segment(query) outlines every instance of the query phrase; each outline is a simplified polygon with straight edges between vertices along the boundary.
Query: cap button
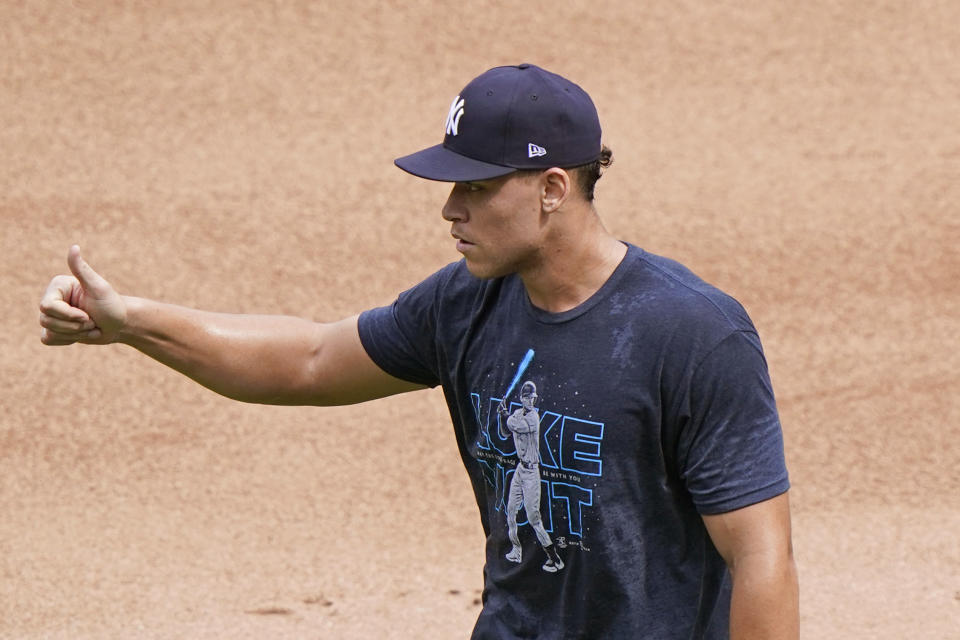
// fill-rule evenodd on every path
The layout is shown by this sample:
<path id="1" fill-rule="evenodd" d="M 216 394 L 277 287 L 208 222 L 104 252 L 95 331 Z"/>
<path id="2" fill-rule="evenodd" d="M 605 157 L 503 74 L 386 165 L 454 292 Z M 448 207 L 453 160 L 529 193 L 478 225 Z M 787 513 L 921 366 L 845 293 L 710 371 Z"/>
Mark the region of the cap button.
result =
<path id="1" fill-rule="evenodd" d="M 523 63 L 518 65 L 518 69 L 526 69 L 530 67 L 531 65 L 528 63 Z"/>

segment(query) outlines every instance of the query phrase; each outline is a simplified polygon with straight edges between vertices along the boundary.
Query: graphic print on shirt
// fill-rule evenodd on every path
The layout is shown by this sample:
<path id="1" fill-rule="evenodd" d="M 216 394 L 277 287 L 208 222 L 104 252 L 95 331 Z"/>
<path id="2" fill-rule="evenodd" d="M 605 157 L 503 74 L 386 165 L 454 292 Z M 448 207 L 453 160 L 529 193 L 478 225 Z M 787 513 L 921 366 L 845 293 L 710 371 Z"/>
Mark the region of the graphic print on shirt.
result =
<path id="1" fill-rule="evenodd" d="M 476 417 L 480 428 L 475 454 L 495 495 L 495 509 L 505 513 L 507 532 L 511 545 L 505 560 L 520 563 L 523 558 L 523 525 L 529 524 L 546 557 L 542 570 L 555 573 L 565 566 L 557 550 L 573 546 L 589 552 L 584 542 L 584 519 L 593 503 L 594 482 L 603 474 L 599 448 L 603 437 L 603 424 L 539 409 L 540 397 L 533 375 L 523 376 L 535 354 L 531 348 L 518 366 L 507 391 L 502 398 L 490 397 L 484 403 L 478 393 L 471 393 Z M 510 399 L 521 375 L 525 378 L 519 390 L 519 402 Z M 526 521 L 517 519 L 522 508 Z"/>

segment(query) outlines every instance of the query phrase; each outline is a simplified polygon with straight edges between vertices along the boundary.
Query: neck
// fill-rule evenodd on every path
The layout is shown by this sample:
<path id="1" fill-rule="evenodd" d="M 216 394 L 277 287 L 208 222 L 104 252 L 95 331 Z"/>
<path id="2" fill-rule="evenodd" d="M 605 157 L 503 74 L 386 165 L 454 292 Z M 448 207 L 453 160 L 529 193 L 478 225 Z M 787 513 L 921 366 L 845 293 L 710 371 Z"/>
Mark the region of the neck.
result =
<path id="1" fill-rule="evenodd" d="M 594 210 L 591 215 L 581 217 L 587 223 L 549 233 L 538 262 L 519 272 L 530 299 L 535 306 L 548 312 L 557 313 L 570 310 L 583 303 L 600 289 L 613 273 L 626 254 L 626 246 L 607 232 Z"/>

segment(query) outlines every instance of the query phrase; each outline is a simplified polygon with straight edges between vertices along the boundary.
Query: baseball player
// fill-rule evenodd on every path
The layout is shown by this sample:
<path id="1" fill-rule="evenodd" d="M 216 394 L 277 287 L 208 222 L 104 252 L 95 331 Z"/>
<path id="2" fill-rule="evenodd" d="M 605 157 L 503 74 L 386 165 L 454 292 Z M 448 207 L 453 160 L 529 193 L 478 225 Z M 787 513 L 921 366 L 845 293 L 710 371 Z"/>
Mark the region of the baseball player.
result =
<path id="1" fill-rule="evenodd" d="M 531 64 L 495 67 L 468 82 L 448 107 L 442 142 L 394 161 L 409 174 L 452 184 L 441 212 L 464 259 L 441 268 L 389 304 L 334 323 L 317 323 L 297 318 L 211 313 L 120 294 L 71 247 L 67 260 L 71 273 L 52 279 L 40 304 L 41 341 L 48 345 L 125 343 L 219 393 L 246 402 L 325 405 L 346 404 L 436 386 L 443 388 L 486 538 L 483 606 L 474 627 L 473 640 L 556 638 L 691 640 L 795 640 L 798 636 L 798 584 L 791 543 L 787 474 L 780 423 L 759 336 L 742 305 L 680 264 L 612 236 L 602 224 L 594 200 L 594 187 L 613 157 L 601 140 L 600 118 L 589 94 L 570 80 Z M 507 420 L 519 458 L 504 511 L 503 478 L 496 476 L 500 442 L 487 411 L 517 379 L 517 369 L 502 366 L 518 353 L 537 353 L 537 369 L 525 377 L 550 381 L 550 423 L 537 432 L 536 386 L 525 383 L 519 408 Z M 519 553 L 515 521 L 521 501 L 549 560 L 542 566 Z M 562 561 L 551 549 L 537 506 L 549 512 L 553 538 L 567 540 Z"/>
<path id="2" fill-rule="evenodd" d="M 535 384 L 528 380 L 521 385 L 520 395 L 522 406 L 509 415 L 503 400 L 499 407 L 500 414 L 506 418 L 506 425 L 513 436 L 518 460 L 511 480 L 507 508 L 508 535 L 512 545 L 511 550 L 505 556 L 507 560 L 517 563 L 522 562 L 522 549 L 518 534 L 517 514 L 523 505 L 528 520 L 547 556 L 547 560 L 542 566 L 542 570 L 553 573 L 563 569 L 564 565 L 549 535 L 543 525 L 540 511 L 541 483 L 539 468 L 539 450 L 540 416 L 535 404 L 538 398 Z"/>

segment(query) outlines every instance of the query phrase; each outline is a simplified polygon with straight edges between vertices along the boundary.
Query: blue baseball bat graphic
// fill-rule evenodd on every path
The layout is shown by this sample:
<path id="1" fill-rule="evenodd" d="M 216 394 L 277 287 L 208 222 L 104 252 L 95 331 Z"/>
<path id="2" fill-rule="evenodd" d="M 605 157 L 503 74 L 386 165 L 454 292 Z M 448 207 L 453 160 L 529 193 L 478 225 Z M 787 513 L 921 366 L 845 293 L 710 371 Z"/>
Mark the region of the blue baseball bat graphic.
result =
<path id="1" fill-rule="evenodd" d="M 508 398 L 532 360 L 535 354 L 534 350 L 531 347 L 526 353 L 519 365 L 515 374 L 510 384 L 503 397 L 504 401 Z"/>

